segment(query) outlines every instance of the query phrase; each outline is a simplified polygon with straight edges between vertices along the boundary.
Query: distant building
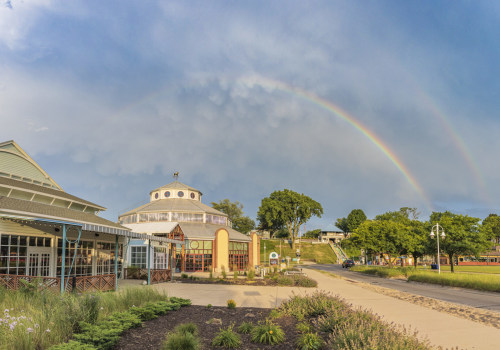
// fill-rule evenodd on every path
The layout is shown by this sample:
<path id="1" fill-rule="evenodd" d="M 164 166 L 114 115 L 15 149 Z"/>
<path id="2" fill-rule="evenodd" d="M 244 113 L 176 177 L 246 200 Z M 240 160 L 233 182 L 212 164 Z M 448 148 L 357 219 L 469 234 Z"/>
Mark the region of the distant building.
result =
<path id="1" fill-rule="evenodd" d="M 345 239 L 344 233 L 341 231 L 321 231 L 318 237 L 318 240 L 323 243 L 327 243 L 331 242 L 337 244 L 335 243 L 339 243 L 344 239 Z"/>
<path id="2" fill-rule="evenodd" d="M 185 240 L 185 251 L 177 246 L 174 254 L 176 270 L 190 272 L 202 271 L 209 272 L 220 272 L 223 268 L 227 271 L 240 271 L 252 268 L 260 263 L 260 248 L 259 237 L 255 232 L 248 236 L 232 229 L 232 225 L 226 214 L 206 205 L 201 202 L 202 193 L 198 190 L 176 180 L 166 185 L 151 191 L 149 195 L 151 202 L 120 215 L 119 223 L 136 232 L 157 236 L 174 237 Z M 130 243 L 128 264 L 140 267 L 144 267 L 147 248 L 145 241 L 136 240 Z M 155 256 L 164 256 L 160 246 L 155 248 Z"/>

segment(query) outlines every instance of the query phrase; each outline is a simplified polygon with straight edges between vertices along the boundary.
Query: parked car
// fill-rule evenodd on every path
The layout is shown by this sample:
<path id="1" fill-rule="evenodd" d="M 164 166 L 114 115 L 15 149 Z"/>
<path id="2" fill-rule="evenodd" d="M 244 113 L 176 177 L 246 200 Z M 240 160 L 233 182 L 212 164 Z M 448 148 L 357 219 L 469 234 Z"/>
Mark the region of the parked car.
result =
<path id="1" fill-rule="evenodd" d="M 353 261 L 354 260 L 348 259 L 344 261 L 343 260 L 342 266 L 343 268 L 347 268 L 351 267 L 355 265 L 355 262 Z"/>

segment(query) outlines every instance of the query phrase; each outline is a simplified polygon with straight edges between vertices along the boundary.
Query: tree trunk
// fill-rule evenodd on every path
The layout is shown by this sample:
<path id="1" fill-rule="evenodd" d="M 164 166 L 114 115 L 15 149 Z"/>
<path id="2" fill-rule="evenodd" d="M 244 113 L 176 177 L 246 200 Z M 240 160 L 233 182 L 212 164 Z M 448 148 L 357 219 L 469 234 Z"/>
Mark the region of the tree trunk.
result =
<path id="1" fill-rule="evenodd" d="M 413 257 L 413 263 L 415 270 L 417 267 L 417 259 L 414 255 Z"/>
<path id="2" fill-rule="evenodd" d="M 450 264 L 451 268 L 451 272 L 454 273 L 454 269 L 453 258 L 453 254 L 449 254 Z"/>

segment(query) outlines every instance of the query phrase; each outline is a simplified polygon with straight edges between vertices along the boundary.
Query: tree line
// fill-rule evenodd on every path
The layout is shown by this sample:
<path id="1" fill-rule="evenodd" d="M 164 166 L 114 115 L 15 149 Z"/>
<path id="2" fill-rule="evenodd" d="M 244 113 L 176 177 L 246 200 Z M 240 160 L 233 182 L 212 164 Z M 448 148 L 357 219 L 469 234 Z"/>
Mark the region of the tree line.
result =
<path id="1" fill-rule="evenodd" d="M 414 263 L 424 255 L 436 255 L 436 243 L 429 236 L 432 227 L 437 223 L 444 228 L 446 236 L 444 240 L 440 240 L 440 250 L 453 262 L 461 255 L 472 255 L 477 257 L 492 247 L 495 241 L 500 242 L 500 217 L 496 214 L 491 214 L 485 219 L 449 212 L 433 212 L 427 221 L 422 221 L 416 208 L 403 207 L 398 211 L 391 211 L 378 215 L 369 221 L 362 209 L 353 209 L 347 217 L 337 219 L 335 224 L 344 234 L 346 238 L 343 242 L 346 247 L 361 249 L 368 255 L 379 255 L 392 267 L 394 258 L 401 256 L 412 256 Z M 312 216 L 321 217 L 323 213 L 322 205 L 308 196 L 288 189 L 272 192 L 269 197 L 263 198 L 257 213 L 258 226 L 251 218 L 243 215 L 243 204 L 226 199 L 211 203 L 213 207 L 227 214 L 235 230 L 246 234 L 255 228 L 268 231 L 274 236 L 281 236 L 291 239 L 293 249 L 301 228 Z M 307 231 L 308 236 L 317 237 L 320 230 Z"/>
<path id="2" fill-rule="evenodd" d="M 493 247 L 494 241 L 500 239 L 500 217 L 495 214 L 491 214 L 483 220 L 466 215 L 452 213 L 448 211 L 442 212 L 433 212 L 427 221 L 419 221 L 419 214 L 415 208 L 404 207 L 399 210 L 378 215 L 372 220 L 365 220 L 357 225 L 351 227 L 349 237 L 344 244 L 351 245 L 364 250 L 366 254 L 381 256 L 392 267 L 394 257 L 406 255 L 412 255 L 415 266 L 417 259 L 427 255 L 433 255 L 437 254 L 436 242 L 430 238 L 431 229 L 437 222 L 444 229 L 445 238 L 440 240 L 440 252 L 444 253 L 449 259 L 452 272 L 454 271 L 453 266 L 458 256 L 469 255 L 477 257 Z"/>

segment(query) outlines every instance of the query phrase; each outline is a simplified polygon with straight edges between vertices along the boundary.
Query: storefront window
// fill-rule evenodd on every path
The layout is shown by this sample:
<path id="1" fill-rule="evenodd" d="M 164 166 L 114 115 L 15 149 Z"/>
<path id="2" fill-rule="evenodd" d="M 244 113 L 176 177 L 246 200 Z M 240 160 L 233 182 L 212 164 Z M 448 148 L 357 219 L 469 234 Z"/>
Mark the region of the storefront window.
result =
<path id="1" fill-rule="evenodd" d="M 186 242 L 186 260 L 185 269 L 187 272 L 204 271 L 212 271 L 212 263 L 213 241 L 192 240 Z"/>
<path id="2" fill-rule="evenodd" d="M 229 263 L 231 271 L 242 271 L 247 269 L 249 261 L 248 244 L 247 242 L 229 242 Z"/>

